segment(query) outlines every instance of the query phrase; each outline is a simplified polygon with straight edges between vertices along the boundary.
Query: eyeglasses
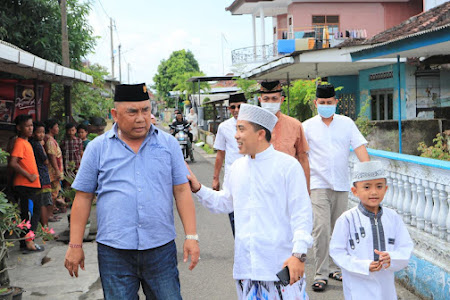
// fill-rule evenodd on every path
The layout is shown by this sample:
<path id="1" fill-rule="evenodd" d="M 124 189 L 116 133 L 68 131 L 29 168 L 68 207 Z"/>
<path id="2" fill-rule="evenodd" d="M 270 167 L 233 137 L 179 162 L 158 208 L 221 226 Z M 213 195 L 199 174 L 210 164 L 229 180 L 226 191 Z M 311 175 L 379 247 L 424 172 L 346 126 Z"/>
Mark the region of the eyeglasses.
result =
<path id="1" fill-rule="evenodd" d="M 234 105 L 231 105 L 230 108 L 234 110 L 234 109 L 238 108 L 239 110 L 241 105 L 236 105 L 238 106 Z"/>

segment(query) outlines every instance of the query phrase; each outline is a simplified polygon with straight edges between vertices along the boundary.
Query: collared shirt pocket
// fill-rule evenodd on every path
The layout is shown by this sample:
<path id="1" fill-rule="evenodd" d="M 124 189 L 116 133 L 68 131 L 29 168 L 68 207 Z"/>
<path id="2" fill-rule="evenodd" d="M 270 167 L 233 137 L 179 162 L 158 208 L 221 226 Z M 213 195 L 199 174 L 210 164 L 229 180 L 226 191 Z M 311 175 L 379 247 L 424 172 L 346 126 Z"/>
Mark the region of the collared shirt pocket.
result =
<path id="1" fill-rule="evenodd" d="M 159 145 L 155 144 L 151 144 L 144 153 L 143 158 L 143 162 L 147 173 L 150 177 L 154 176 L 158 178 L 166 178 L 166 180 L 171 178 L 171 154 L 168 149 Z"/>

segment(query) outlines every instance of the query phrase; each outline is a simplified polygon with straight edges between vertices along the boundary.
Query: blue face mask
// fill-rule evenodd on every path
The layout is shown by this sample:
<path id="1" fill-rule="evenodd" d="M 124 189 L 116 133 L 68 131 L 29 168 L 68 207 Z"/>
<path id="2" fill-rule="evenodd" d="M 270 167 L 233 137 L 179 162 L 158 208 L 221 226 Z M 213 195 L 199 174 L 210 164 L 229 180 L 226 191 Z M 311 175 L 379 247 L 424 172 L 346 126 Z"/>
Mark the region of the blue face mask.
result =
<path id="1" fill-rule="evenodd" d="M 335 114 L 336 109 L 336 105 L 324 105 L 318 104 L 317 107 L 318 112 L 321 117 L 325 118 L 329 118 Z"/>

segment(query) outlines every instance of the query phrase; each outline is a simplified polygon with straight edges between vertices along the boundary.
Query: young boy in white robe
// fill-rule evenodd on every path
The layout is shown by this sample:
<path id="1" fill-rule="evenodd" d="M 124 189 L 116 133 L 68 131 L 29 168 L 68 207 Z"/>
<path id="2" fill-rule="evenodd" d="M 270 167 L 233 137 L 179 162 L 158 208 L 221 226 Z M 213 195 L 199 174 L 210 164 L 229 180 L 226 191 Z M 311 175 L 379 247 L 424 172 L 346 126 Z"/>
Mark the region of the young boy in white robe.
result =
<path id="1" fill-rule="evenodd" d="M 413 243 L 401 217 L 393 210 L 380 205 L 383 200 L 387 189 L 385 172 L 381 162 L 375 161 L 355 163 L 352 191 L 354 195 L 360 199 L 359 205 L 343 213 L 336 222 L 330 244 L 330 255 L 338 266 L 342 267 L 343 277 L 343 286 L 345 299 L 355 299 L 386 300 L 397 299 L 393 273 L 407 267 L 413 247 Z"/>
<path id="2" fill-rule="evenodd" d="M 235 218 L 235 251 L 233 277 L 236 281 L 238 299 L 254 300 L 259 299 L 282 299 L 287 300 L 308 299 L 305 289 L 304 269 L 307 249 L 312 246 L 312 210 L 304 173 L 300 163 L 294 157 L 275 150 L 270 143 L 271 132 L 277 121 L 277 117 L 269 111 L 257 106 L 242 104 L 237 120 L 237 131 L 235 137 L 238 144 L 239 152 L 246 155 L 238 159 L 232 164 L 221 191 L 215 191 L 200 184 L 192 172 L 189 177 L 192 192 L 196 193 L 200 202 L 211 211 L 215 213 L 228 213 L 234 210 Z M 290 277 L 290 284 L 283 286 L 276 274 L 287 265 Z"/>

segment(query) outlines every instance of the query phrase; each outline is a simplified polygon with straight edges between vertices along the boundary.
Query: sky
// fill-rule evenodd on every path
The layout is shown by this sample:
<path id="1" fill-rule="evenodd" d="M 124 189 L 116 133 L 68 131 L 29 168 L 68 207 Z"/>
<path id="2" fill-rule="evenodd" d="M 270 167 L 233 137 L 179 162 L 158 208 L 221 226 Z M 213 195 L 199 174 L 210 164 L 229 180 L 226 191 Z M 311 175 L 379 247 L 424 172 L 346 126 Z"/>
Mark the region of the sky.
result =
<path id="1" fill-rule="evenodd" d="M 234 0 L 127 0 L 123 1 L 109 0 L 90 0 L 92 9 L 88 19 L 94 30 L 94 34 L 100 37 L 95 48 L 95 53 L 88 55 L 87 59 L 92 63 L 97 63 L 105 67 L 111 72 L 111 59 L 110 18 L 114 19 L 113 36 L 115 55 L 115 77 L 119 79 L 118 50 L 118 45 L 121 44 L 122 62 L 122 83 L 136 83 L 145 82 L 149 85 L 153 84 L 153 78 L 161 61 L 168 58 L 173 51 L 184 49 L 192 51 L 199 64 L 201 69 L 207 76 L 214 76 L 223 75 L 233 70 L 231 63 L 231 50 L 253 46 L 252 19 L 251 15 L 235 16 L 225 10 Z M 272 41 L 271 32 L 272 22 L 271 18 L 265 18 L 266 43 Z M 258 17 L 256 22 L 257 34 L 257 45 L 260 41 L 260 21 Z M 128 82 L 128 64 L 130 68 L 130 82 Z"/>

